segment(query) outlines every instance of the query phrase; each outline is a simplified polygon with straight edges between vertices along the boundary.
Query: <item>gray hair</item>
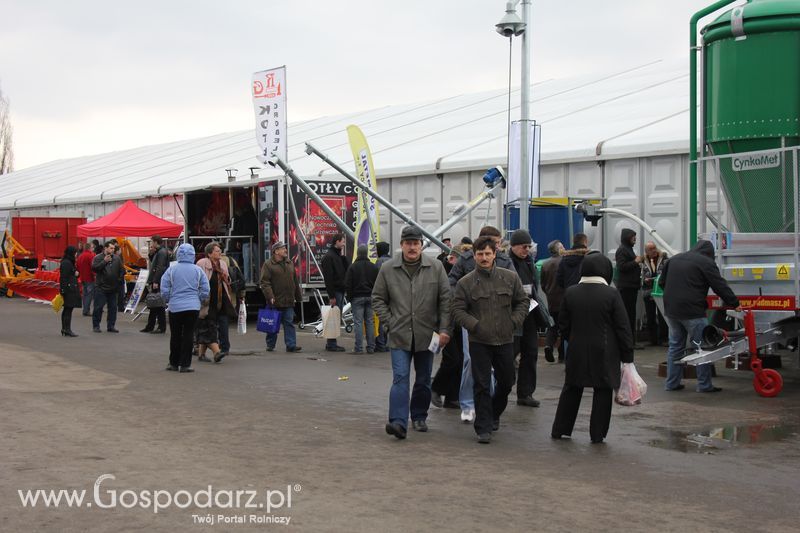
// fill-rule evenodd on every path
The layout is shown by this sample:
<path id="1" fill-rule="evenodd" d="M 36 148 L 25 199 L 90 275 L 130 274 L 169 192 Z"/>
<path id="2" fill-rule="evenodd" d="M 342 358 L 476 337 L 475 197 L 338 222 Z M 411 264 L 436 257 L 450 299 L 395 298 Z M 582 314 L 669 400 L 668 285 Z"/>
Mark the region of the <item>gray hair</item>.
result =
<path id="1" fill-rule="evenodd" d="M 222 247 L 219 242 L 213 241 L 206 245 L 204 250 L 207 255 L 209 255 L 213 252 L 215 247 L 219 247 L 222 251 Z"/>

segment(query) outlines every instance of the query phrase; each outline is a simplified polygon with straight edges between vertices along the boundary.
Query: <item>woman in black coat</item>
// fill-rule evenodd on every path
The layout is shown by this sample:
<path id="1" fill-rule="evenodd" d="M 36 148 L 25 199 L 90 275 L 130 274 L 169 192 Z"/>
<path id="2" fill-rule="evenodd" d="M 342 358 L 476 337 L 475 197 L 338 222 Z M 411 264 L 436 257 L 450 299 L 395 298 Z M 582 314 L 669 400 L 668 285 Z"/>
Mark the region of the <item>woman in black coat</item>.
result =
<path id="1" fill-rule="evenodd" d="M 566 290 L 559 314 L 559 326 L 563 337 L 568 340 L 565 383 L 561 393 L 551 435 L 556 439 L 572 434 L 584 387 L 593 387 L 593 401 L 590 422 L 590 436 L 592 443 L 601 443 L 606 436 L 609 428 L 613 399 L 613 390 L 619 388 L 621 376 L 620 362 L 633 362 L 632 335 L 626 310 L 618 291 L 610 286 L 613 269 L 610 260 L 596 250 L 587 254 L 582 262 L 580 283 Z"/>
<path id="2" fill-rule="evenodd" d="M 82 303 L 78 283 L 78 278 L 79 274 L 76 268 L 76 255 L 77 249 L 73 246 L 68 246 L 65 250 L 60 265 L 60 293 L 63 297 L 64 303 L 61 316 L 62 327 L 61 332 L 62 336 L 73 337 L 79 336 L 71 330 L 72 312 L 75 307 L 81 307 Z"/>

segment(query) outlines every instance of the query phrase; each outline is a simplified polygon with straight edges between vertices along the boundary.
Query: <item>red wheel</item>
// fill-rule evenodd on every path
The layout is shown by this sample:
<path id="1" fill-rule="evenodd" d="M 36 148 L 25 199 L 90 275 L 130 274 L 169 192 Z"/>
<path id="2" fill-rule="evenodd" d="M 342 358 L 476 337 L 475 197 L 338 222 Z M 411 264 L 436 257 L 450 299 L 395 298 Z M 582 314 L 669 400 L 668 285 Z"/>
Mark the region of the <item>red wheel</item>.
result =
<path id="1" fill-rule="evenodd" d="M 758 394 L 764 397 L 774 397 L 778 395 L 782 389 L 783 385 L 783 381 L 781 375 L 776 371 L 772 369 L 765 369 L 755 375 L 753 382 L 753 386 Z"/>

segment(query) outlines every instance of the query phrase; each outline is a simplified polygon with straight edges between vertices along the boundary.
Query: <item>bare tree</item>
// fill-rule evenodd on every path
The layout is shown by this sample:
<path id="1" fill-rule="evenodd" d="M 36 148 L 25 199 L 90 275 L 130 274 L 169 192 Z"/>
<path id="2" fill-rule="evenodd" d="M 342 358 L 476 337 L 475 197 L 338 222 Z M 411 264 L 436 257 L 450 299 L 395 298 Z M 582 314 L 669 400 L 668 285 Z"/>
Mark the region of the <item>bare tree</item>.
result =
<path id="1" fill-rule="evenodd" d="M 13 129 L 11 124 L 10 111 L 10 106 L 8 101 L 4 96 L 0 87 L 0 175 L 12 172 L 14 164 L 13 143 Z"/>

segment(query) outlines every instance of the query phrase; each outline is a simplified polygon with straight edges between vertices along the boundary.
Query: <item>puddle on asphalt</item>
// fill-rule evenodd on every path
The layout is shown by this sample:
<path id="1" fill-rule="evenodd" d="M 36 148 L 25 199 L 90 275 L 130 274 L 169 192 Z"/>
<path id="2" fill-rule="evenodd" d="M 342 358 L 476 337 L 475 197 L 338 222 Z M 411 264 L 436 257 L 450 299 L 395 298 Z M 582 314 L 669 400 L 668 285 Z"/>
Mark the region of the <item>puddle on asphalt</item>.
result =
<path id="1" fill-rule="evenodd" d="M 651 440 L 649 444 L 655 447 L 679 451 L 687 453 L 710 453 L 745 446 L 752 446 L 782 441 L 798 437 L 798 427 L 790 425 L 770 424 L 750 424 L 748 425 L 729 425 L 712 427 L 693 432 L 666 430 L 657 428 L 665 434 L 664 438 Z"/>

